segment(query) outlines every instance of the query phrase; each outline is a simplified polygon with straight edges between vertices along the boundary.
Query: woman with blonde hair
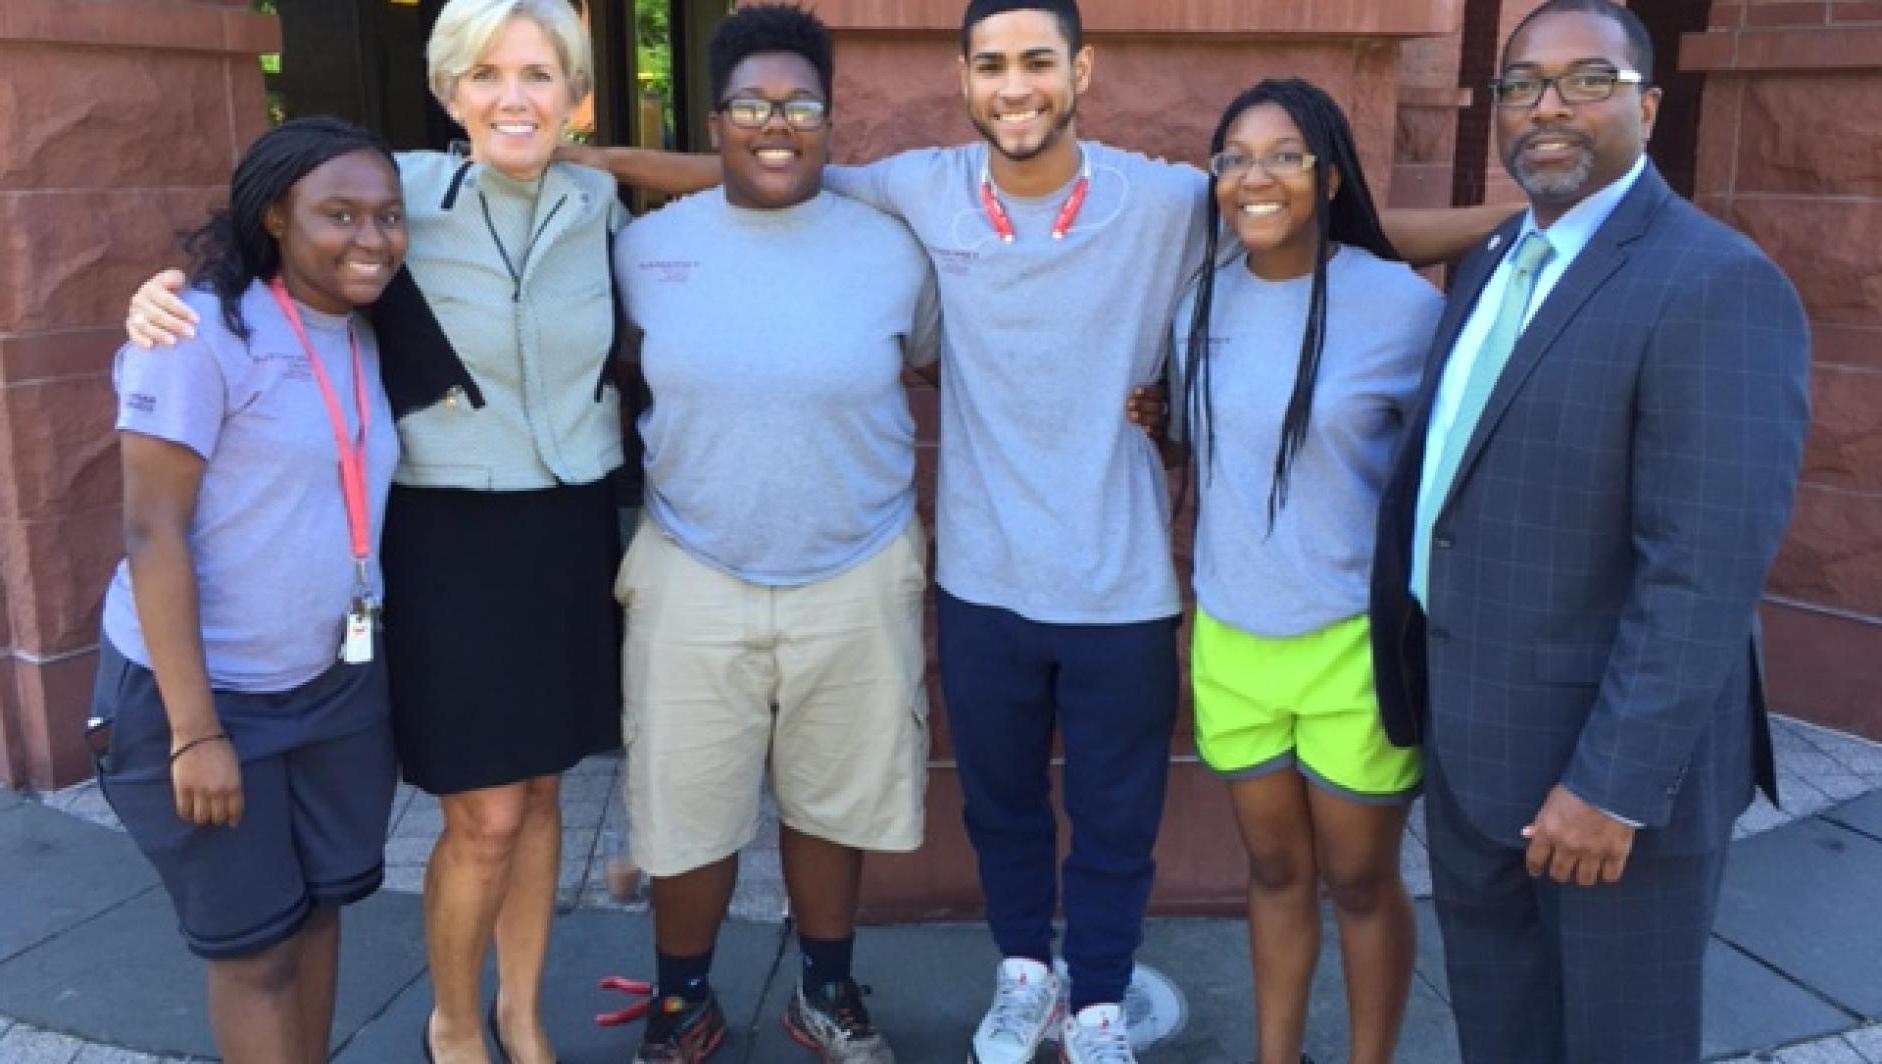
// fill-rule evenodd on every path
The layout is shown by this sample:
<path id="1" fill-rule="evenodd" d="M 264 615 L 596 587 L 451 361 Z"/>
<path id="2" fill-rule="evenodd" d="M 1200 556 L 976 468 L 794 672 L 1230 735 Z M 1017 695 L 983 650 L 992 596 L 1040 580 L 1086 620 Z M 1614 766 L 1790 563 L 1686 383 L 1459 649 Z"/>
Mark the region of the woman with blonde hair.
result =
<path id="1" fill-rule="evenodd" d="M 456 1063 L 488 1059 L 480 1028 L 480 972 L 491 942 L 496 944 L 500 988 L 487 1016 L 495 1045 L 509 1060 L 539 1062 L 555 1056 L 537 1007 L 560 858 L 559 775 L 585 756 L 617 745 L 619 737 L 619 616 L 610 593 L 620 551 L 618 513 L 610 476 L 623 462 L 619 401 L 608 373 L 616 323 L 610 289 L 609 244 L 625 218 L 609 176 L 551 159 L 571 114 L 590 89 L 588 32 L 566 0 L 449 0 L 427 45 L 430 89 L 468 136 L 469 151 L 401 153 L 398 162 L 410 212 L 411 254 L 373 316 L 389 356 L 384 377 L 405 449 L 390 500 L 385 547 L 388 592 L 385 616 L 398 754 L 405 779 L 440 797 L 445 823 L 425 874 L 425 920 L 435 1006 L 423 1034 L 427 1058 Z M 163 276 L 133 302 L 132 338 L 150 342 L 187 330 L 192 316 L 165 291 Z"/>

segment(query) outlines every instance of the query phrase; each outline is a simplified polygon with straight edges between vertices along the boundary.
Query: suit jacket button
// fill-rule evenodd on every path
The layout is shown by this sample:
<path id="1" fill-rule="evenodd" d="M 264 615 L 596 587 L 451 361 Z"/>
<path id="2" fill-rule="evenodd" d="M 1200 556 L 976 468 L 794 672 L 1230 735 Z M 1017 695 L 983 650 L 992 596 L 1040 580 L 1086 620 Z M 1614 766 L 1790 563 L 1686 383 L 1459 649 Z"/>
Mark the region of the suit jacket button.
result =
<path id="1" fill-rule="evenodd" d="M 1429 629 L 1428 636 L 1429 641 L 1433 643 L 1443 643 L 1449 641 L 1450 635 L 1447 629 L 1440 627 Z"/>

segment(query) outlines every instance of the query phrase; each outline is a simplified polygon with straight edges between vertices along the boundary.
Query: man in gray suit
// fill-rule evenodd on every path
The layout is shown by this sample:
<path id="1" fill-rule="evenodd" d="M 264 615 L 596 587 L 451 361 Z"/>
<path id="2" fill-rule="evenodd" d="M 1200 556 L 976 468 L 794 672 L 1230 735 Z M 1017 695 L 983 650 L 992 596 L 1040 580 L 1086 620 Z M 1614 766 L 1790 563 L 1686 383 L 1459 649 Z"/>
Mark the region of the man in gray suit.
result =
<path id="1" fill-rule="evenodd" d="M 1808 332 L 1794 289 L 1756 246 L 1672 193 L 1643 153 L 1659 102 L 1647 33 L 1627 8 L 1601 0 L 1549 0 L 1512 33 L 1495 89 L 1499 150 L 1530 203 L 1462 264 L 1434 343 L 1424 394 L 1383 500 L 1373 592 L 1375 659 L 1383 715 L 1395 742 L 1426 745 L 1428 838 L 1454 1011 L 1466 1062 L 1668 1064 L 1699 1059 L 1702 963 L 1732 825 L 1758 784 L 1775 791 L 1761 687 L 1755 605 L 1788 519 L 1807 422 Z"/>

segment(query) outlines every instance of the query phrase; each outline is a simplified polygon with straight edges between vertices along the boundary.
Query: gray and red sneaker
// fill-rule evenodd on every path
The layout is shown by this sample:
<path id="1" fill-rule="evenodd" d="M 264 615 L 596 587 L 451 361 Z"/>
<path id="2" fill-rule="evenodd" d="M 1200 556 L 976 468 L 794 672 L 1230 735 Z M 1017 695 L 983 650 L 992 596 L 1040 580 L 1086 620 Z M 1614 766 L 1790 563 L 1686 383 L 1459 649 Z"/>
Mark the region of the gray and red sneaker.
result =
<path id="1" fill-rule="evenodd" d="M 715 996 L 710 995 L 703 1001 L 693 1003 L 678 995 L 670 995 L 654 1000 L 633 1064 L 695 1064 L 706 1059 L 722 1042 L 726 1033 L 726 1020 Z"/>
<path id="2" fill-rule="evenodd" d="M 816 1053 L 824 1064 L 894 1064 L 894 1055 L 883 1036 L 874 1030 L 863 999 L 866 990 L 851 980 L 845 979 L 807 994 L 800 983 L 782 1019 L 787 1032 L 799 1045 Z"/>

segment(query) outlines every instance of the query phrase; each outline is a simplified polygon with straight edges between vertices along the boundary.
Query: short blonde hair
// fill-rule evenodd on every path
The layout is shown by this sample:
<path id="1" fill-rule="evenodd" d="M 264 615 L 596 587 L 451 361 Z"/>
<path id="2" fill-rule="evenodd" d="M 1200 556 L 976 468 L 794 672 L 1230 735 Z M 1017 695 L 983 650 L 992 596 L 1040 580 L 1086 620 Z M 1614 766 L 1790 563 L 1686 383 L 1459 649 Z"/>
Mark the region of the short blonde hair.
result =
<path id="1" fill-rule="evenodd" d="M 432 93 L 447 110 L 458 79 L 478 64 L 511 19 L 527 18 L 537 23 L 552 41 L 576 103 L 587 97 L 593 82 L 592 50 L 587 27 L 567 0 L 448 0 L 440 13 L 427 44 L 427 74 Z"/>

